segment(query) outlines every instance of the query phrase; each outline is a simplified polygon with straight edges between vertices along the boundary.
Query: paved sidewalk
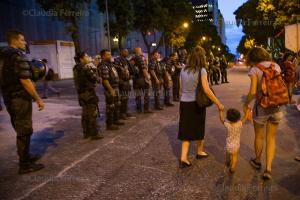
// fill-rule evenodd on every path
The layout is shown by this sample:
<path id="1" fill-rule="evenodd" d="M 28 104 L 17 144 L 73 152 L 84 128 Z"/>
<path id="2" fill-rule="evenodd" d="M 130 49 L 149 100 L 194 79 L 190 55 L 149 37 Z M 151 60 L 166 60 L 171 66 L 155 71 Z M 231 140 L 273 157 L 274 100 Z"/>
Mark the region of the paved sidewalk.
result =
<path id="1" fill-rule="evenodd" d="M 224 199 L 235 200 L 246 199 L 295 200 L 300 198 L 300 164 L 293 160 L 296 155 L 300 154 L 300 113 L 292 106 L 287 106 L 283 109 L 286 115 L 278 130 L 276 155 L 273 166 L 273 181 L 263 182 L 261 178 L 261 172 L 253 170 L 249 164 L 249 160 L 254 154 L 253 146 L 254 134 L 252 125 L 248 123 L 244 126 L 241 138 L 241 149 L 236 172 L 233 176 L 228 174 L 224 167 L 225 154 L 224 149 L 226 134 L 225 129 L 219 121 L 218 112 L 215 106 L 208 109 L 207 113 L 205 149 L 211 154 L 209 158 L 199 161 L 195 160 L 195 145 L 191 145 L 190 159 L 193 167 L 182 170 L 178 169 L 178 162 L 180 151 L 180 143 L 177 139 L 178 123 L 178 105 L 153 114 L 136 114 L 137 119 L 128 120 L 125 126 L 119 131 L 105 131 L 103 114 L 98 121 L 105 138 L 99 141 L 93 141 L 83 140 L 80 124 L 81 109 L 78 105 L 72 80 L 55 82 L 54 85 L 62 89 L 62 97 L 53 96 L 45 100 L 47 110 L 39 112 L 34 104 L 34 132 L 31 151 L 44 154 L 40 162 L 46 165 L 45 169 L 35 173 L 24 175 L 17 175 L 18 166 L 15 142 L 15 134 L 11 127 L 6 111 L 0 112 L 0 199 L 73 199 L 104 199 L 168 199 L 172 200 L 197 199 Z M 246 67 L 237 67 L 229 71 L 229 84 L 214 86 L 214 90 L 226 108 L 235 107 L 242 110 L 242 100 L 247 92 L 249 85 L 249 80 Z M 100 95 L 100 111 L 104 114 L 104 97 Z M 134 112 L 134 98 L 130 102 L 130 110 Z"/>

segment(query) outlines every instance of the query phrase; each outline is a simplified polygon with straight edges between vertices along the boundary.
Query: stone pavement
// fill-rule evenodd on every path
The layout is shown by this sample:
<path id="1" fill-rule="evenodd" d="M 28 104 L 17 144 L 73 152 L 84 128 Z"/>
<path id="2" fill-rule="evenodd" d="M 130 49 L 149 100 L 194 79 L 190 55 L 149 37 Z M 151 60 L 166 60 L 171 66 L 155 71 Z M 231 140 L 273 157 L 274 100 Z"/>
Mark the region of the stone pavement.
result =
<path id="1" fill-rule="evenodd" d="M 228 174 L 224 167 L 225 154 L 224 149 L 226 134 L 225 129 L 219 121 L 217 110 L 215 106 L 208 108 L 206 126 L 206 138 L 205 147 L 211 157 L 199 161 L 195 160 L 195 144 L 191 146 L 190 157 L 193 167 L 186 169 L 178 169 L 178 162 L 180 151 L 180 143 L 177 139 L 179 103 L 174 107 L 152 114 L 136 114 L 137 119 L 130 119 L 121 130 L 113 132 L 105 131 L 104 118 L 102 114 L 98 121 L 105 138 L 99 141 L 83 140 L 80 125 L 80 117 L 81 111 L 78 105 L 72 81 L 56 81 L 55 86 L 60 87 L 62 91 L 62 97 L 52 97 L 46 100 L 46 111 L 39 112 L 34 104 L 34 134 L 31 148 L 33 152 L 40 152 L 43 156 L 40 162 L 46 165 L 45 169 L 35 173 L 24 175 L 17 175 L 18 166 L 15 142 L 15 134 L 11 127 L 6 111 L 0 112 L 0 199 L 95 199 L 176 199 L 180 200 L 189 199 L 245 199 L 249 200 L 264 199 L 276 200 L 287 199 L 300 199 L 300 163 L 295 162 L 293 158 L 300 153 L 300 113 L 292 106 L 287 106 L 283 109 L 286 115 L 278 130 L 276 155 L 273 166 L 273 180 L 266 182 L 261 181 L 261 173 L 252 169 L 248 161 L 254 154 L 253 148 L 254 132 L 250 123 L 245 124 L 241 137 L 241 148 L 236 172 L 233 176 Z M 249 85 L 249 80 L 246 67 L 237 67 L 229 71 L 230 84 L 214 86 L 215 92 L 226 108 L 233 107 L 242 109 L 242 100 L 247 92 Z M 104 114 L 104 97 L 100 96 L 100 111 Z M 130 102 L 130 109 L 134 112 L 134 98 Z"/>

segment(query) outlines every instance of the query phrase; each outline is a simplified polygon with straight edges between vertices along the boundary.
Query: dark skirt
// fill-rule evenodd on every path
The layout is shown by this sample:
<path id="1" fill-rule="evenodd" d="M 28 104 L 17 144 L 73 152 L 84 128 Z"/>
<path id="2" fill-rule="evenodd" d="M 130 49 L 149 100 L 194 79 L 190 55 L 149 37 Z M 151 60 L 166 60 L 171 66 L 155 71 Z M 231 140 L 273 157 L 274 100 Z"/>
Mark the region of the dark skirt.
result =
<path id="1" fill-rule="evenodd" d="M 189 141 L 202 140 L 204 139 L 205 131 L 205 126 L 206 108 L 199 108 L 196 103 L 197 102 L 180 102 L 180 113 L 179 126 L 178 139 L 184 141 Z"/>

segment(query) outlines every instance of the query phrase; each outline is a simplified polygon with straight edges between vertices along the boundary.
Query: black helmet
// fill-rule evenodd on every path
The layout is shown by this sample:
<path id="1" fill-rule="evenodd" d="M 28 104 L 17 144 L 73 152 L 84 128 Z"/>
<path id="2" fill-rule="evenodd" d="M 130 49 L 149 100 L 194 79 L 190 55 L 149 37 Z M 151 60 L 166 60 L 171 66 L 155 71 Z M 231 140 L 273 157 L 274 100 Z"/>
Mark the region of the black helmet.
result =
<path id="1" fill-rule="evenodd" d="M 32 79 L 33 81 L 37 81 L 44 77 L 46 73 L 46 67 L 45 63 L 41 60 L 33 59 L 30 63 L 32 74 Z"/>

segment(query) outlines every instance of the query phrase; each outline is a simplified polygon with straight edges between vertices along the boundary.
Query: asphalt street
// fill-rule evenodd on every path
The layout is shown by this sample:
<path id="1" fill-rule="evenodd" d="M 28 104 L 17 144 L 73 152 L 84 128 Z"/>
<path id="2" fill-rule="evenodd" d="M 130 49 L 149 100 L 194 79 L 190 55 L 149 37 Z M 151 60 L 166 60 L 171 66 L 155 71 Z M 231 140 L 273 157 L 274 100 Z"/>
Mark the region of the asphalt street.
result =
<path id="1" fill-rule="evenodd" d="M 34 173 L 23 175 L 18 175 L 18 158 L 16 152 L 15 139 L 16 135 L 10 124 L 9 116 L 5 110 L 0 112 L 0 199 L 25 199 L 29 200 L 64 199 L 80 200 L 87 199 L 91 200 L 130 199 L 168 199 L 172 200 L 201 199 L 256 200 L 260 199 L 281 200 L 300 200 L 300 163 L 293 160 L 300 152 L 300 112 L 296 110 L 294 106 L 287 106 L 283 108 L 285 116 L 278 130 L 276 155 L 273 165 L 273 180 L 265 182 L 260 178 L 263 171 L 256 171 L 249 165 L 249 159 L 254 156 L 253 142 L 254 138 L 253 125 L 249 122 L 244 125 L 241 137 L 241 148 L 236 173 L 230 176 L 224 165 L 225 157 L 224 149 L 226 134 L 225 129 L 220 122 L 216 105 L 208 108 L 206 119 L 206 126 L 205 149 L 211 155 L 207 158 L 202 160 L 195 160 L 196 149 L 195 144 L 192 145 L 189 158 L 192 163 L 192 167 L 185 169 L 178 169 L 178 163 L 181 142 L 177 140 L 179 109 L 179 103 L 175 103 L 174 107 L 166 108 L 162 111 L 157 111 L 152 114 L 135 114 L 136 119 L 127 120 L 125 125 L 119 131 L 105 131 L 105 114 L 104 96 L 100 95 L 100 109 L 101 115 L 98 120 L 98 124 L 105 138 L 99 141 L 83 140 L 80 122 L 81 114 L 72 80 L 66 80 L 53 83 L 62 91 L 61 97 L 51 96 L 45 100 L 46 109 L 39 112 L 35 104 L 33 108 L 34 133 L 32 139 L 31 152 L 43 154 L 39 162 L 45 164 L 46 168 Z M 229 70 L 229 84 L 224 84 L 213 87 L 220 101 L 228 108 L 233 107 L 242 110 L 242 101 L 247 93 L 250 81 L 247 75 L 247 67 L 240 66 Z M 134 113 L 134 97 L 130 98 L 130 111 Z M 97 91 L 101 94 L 102 88 L 98 86 Z M 41 92 L 41 84 L 37 83 L 39 90 Z"/>

